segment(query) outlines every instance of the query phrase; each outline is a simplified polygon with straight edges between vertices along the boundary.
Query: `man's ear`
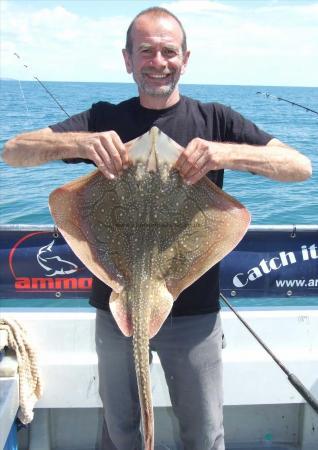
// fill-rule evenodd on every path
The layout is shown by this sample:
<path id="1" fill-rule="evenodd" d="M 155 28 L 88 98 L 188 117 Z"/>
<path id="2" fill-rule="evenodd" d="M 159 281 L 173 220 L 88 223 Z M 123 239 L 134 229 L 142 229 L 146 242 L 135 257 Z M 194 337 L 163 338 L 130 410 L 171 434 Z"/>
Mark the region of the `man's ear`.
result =
<path id="1" fill-rule="evenodd" d="M 123 49 L 122 52 L 124 59 L 127 73 L 130 74 L 132 73 L 132 67 L 131 56 L 129 52 L 125 49 Z"/>

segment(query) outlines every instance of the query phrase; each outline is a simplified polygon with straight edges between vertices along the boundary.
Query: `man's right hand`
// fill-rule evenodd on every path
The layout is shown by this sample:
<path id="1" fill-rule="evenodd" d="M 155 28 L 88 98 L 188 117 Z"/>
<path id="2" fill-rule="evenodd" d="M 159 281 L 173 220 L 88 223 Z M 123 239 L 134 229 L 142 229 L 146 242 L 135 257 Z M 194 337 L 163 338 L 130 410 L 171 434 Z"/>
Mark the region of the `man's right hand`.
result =
<path id="1" fill-rule="evenodd" d="M 122 174 L 124 169 L 128 168 L 129 163 L 128 152 L 124 144 L 121 140 L 118 134 L 114 131 L 108 131 L 106 132 L 102 132 L 94 133 L 89 135 L 85 134 L 79 134 L 76 140 L 79 152 L 76 156 L 79 157 L 92 160 L 100 171 L 104 174 L 106 178 L 111 179 L 116 178 Z"/>

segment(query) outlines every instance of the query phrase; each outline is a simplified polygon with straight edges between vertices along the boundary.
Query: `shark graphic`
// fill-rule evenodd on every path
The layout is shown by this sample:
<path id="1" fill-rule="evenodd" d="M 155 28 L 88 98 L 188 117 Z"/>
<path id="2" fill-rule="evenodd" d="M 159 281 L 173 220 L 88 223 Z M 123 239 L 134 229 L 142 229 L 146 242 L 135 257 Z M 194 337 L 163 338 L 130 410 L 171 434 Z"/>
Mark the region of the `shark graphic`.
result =
<path id="1" fill-rule="evenodd" d="M 40 266 L 48 273 L 44 274 L 48 277 L 52 277 L 58 275 L 68 275 L 77 272 L 78 266 L 71 262 L 63 259 L 59 256 L 49 256 L 52 252 L 52 248 L 55 242 L 55 239 L 49 244 L 40 248 L 37 254 L 37 260 Z"/>

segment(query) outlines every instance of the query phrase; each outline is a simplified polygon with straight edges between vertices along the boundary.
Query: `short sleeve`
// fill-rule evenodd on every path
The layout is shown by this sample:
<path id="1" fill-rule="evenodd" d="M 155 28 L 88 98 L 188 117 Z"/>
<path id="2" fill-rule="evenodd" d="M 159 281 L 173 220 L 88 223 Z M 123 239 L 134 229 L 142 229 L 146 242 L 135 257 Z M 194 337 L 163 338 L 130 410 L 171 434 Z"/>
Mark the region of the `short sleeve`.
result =
<path id="1" fill-rule="evenodd" d="M 48 126 L 55 132 L 78 132 L 82 131 L 85 132 L 89 131 L 89 124 L 91 111 L 90 109 L 85 111 L 78 114 L 74 115 L 67 119 L 61 122 L 56 123 Z"/>
<path id="2" fill-rule="evenodd" d="M 67 119 L 61 122 L 55 124 L 49 125 L 53 132 L 86 132 L 90 131 L 89 128 L 91 112 L 91 109 L 85 111 L 78 114 L 74 115 Z M 79 158 L 71 158 L 62 160 L 66 163 L 70 163 L 74 164 L 81 163 L 94 164 L 91 160 Z"/>
<path id="3" fill-rule="evenodd" d="M 229 142 L 245 143 L 251 145 L 266 145 L 274 137 L 257 127 L 254 123 L 247 119 L 237 112 L 227 107 L 226 110 L 226 121 L 225 140 Z"/>

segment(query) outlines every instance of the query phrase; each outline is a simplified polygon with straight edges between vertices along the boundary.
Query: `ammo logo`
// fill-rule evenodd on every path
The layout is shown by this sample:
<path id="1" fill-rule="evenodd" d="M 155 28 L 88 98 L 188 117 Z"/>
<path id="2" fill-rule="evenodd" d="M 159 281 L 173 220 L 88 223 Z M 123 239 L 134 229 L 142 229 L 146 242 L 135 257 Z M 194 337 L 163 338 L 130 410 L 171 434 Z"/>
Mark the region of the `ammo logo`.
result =
<path id="1" fill-rule="evenodd" d="M 54 293 L 57 297 L 61 296 L 63 292 L 81 292 L 90 291 L 92 283 L 92 279 L 86 268 L 82 264 L 70 251 L 66 243 L 62 238 L 54 236 L 49 232 L 39 231 L 29 233 L 20 238 L 12 247 L 9 254 L 9 265 L 11 273 L 14 279 L 14 287 L 17 292 L 33 292 Z"/>

